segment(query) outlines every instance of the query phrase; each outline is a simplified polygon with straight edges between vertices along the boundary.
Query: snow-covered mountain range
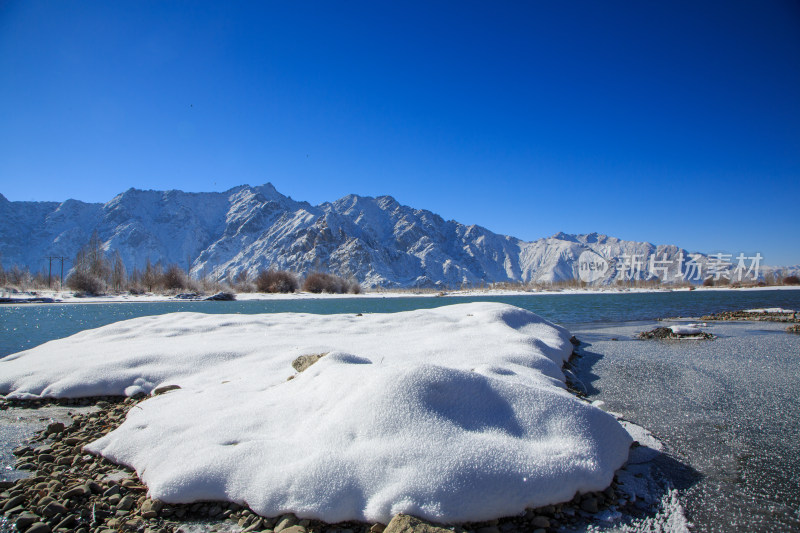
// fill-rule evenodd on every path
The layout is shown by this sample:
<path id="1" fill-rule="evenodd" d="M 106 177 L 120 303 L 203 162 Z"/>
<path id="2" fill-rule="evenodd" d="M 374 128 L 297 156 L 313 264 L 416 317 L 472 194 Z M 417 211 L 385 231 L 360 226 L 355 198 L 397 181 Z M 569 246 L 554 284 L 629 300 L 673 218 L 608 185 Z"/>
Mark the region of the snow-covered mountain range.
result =
<path id="1" fill-rule="evenodd" d="M 39 271 L 51 255 L 72 258 L 96 230 L 107 252 L 119 251 L 127 269 L 142 268 L 147 260 L 190 266 L 192 275 L 220 278 L 246 270 L 251 273 L 271 267 L 303 273 L 319 270 L 355 278 L 366 286 L 403 287 L 454 287 L 499 282 L 547 282 L 578 279 L 605 284 L 639 275 L 643 280 L 653 274 L 664 280 L 701 282 L 721 261 L 752 270 L 755 258 L 717 258 L 703 254 L 693 255 L 677 246 L 628 241 L 597 234 L 577 235 L 560 234 L 530 242 L 492 232 L 482 227 L 445 220 L 435 213 L 402 205 L 389 195 L 375 198 L 352 195 L 314 206 L 280 194 L 270 183 L 258 187 L 238 186 L 225 192 L 195 193 L 129 189 L 103 205 L 70 200 L 62 202 L 10 202 L 0 194 L 0 252 L 5 268 L 17 263 Z M 701 272 L 697 279 L 693 267 Z"/>

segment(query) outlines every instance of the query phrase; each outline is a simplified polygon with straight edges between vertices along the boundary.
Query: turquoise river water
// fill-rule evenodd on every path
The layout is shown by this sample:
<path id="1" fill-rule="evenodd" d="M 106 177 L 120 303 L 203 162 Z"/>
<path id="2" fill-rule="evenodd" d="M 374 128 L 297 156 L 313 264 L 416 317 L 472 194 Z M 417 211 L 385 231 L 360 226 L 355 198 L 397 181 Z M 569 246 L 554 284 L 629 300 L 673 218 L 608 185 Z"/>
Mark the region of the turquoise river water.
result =
<path id="1" fill-rule="evenodd" d="M 0 357 L 84 330 L 135 317 L 186 311 L 208 313 L 242 313 L 246 314 L 292 312 L 324 314 L 345 313 L 387 313 L 476 301 L 499 301 L 530 310 L 553 322 L 569 327 L 575 324 L 617 322 L 681 316 L 690 317 L 714 312 L 759 307 L 779 307 L 800 309 L 800 290 L 728 291 L 697 291 L 638 293 L 538 294 L 516 296 L 434 297 L 427 296 L 395 297 L 296 299 L 231 302 L 186 302 L 58 304 L 0 306 Z"/>

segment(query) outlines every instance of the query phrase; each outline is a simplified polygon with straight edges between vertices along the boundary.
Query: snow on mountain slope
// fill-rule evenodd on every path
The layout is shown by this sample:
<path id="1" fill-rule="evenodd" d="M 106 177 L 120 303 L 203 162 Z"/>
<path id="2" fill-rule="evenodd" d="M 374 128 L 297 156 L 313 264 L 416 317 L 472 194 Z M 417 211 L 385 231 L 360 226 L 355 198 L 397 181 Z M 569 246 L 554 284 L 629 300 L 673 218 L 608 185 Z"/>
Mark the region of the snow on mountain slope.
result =
<path id="1" fill-rule="evenodd" d="M 102 204 L 89 204 L 74 200 L 68 200 L 64 202 L 10 202 L 0 194 L 0 252 L 4 265 L 18 264 L 27 265 L 38 270 L 45 261 L 45 256 L 52 255 L 73 257 L 79 248 L 88 241 L 93 227 L 101 215 Z"/>
<path id="2" fill-rule="evenodd" d="M 679 257 L 689 258 L 689 253 L 675 246 L 657 246 L 644 242 L 626 241 L 594 233 L 583 235 L 560 234 L 530 242 L 494 233 L 482 227 L 444 220 L 433 212 L 406 207 L 388 195 L 376 198 L 351 195 L 315 206 L 283 196 L 270 184 L 254 187 L 244 185 L 219 193 L 197 193 L 128 189 L 105 204 L 89 204 L 73 200 L 62 202 L 10 202 L 0 194 L 0 249 L 3 265 L 24 264 L 37 271 L 45 264 L 47 255 L 61 255 L 71 258 L 96 230 L 107 252 L 118 251 L 128 269 L 142 268 L 147 260 L 190 266 L 193 276 L 207 275 L 217 278 L 273 267 L 304 273 L 317 269 L 355 278 L 366 286 L 411 287 L 454 287 L 496 282 L 560 281 L 579 278 L 582 254 L 591 250 L 593 258 L 609 266 L 595 283 L 610 283 L 631 274 L 631 257 L 640 257 L 642 278 L 648 277 L 649 268 L 646 259 L 654 255 L 663 262 L 657 277 L 673 280 L 683 272 Z M 709 258 L 700 255 L 699 263 L 705 265 Z"/>

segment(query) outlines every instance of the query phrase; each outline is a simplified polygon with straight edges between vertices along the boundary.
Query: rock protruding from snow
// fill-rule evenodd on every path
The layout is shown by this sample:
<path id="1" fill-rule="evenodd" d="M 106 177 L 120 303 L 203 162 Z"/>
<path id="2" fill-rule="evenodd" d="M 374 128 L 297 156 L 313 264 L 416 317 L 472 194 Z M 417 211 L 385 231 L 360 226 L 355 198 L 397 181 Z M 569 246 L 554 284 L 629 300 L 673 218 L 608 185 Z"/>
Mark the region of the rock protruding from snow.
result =
<path id="1" fill-rule="evenodd" d="M 392 518 L 383 533 L 452 533 L 452 530 L 445 527 L 445 526 L 429 522 L 407 514 L 398 514 Z"/>
<path id="2" fill-rule="evenodd" d="M 516 514 L 529 508 L 570 500 L 576 494 L 605 489 L 627 457 L 631 438 L 615 418 L 568 393 L 561 367 L 572 351 L 569 333 L 528 311 L 497 303 L 474 303 L 394 314 L 336 315 L 280 314 L 256 315 L 213 315 L 185 313 L 139 318 L 80 333 L 0 360 L 0 391 L 14 398 L 46 396 L 65 397 L 149 393 L 165 384 L 181 387 L 139 403 L 120 427 L 86 448 L 135 469 L 155 499 L 170 502 L 225 500 L 248 504 L 257 513 L 272 517 L 287 512 L 332 523 L 353 519 L 385 523 L 400 512 L 439 522 L 477 521 Z M 328 353 L 298 375 L 290 365 L 299 355 Z"/>
<path id="3" fill-rule="evenodd" d="M 318 354 L 302 355 L 297 357 L 292 363 L 292 367 L 298 372 L 302 372 L 315 363 L 321 358 L 328 354 L 322 353 L 323 354 Z"/>

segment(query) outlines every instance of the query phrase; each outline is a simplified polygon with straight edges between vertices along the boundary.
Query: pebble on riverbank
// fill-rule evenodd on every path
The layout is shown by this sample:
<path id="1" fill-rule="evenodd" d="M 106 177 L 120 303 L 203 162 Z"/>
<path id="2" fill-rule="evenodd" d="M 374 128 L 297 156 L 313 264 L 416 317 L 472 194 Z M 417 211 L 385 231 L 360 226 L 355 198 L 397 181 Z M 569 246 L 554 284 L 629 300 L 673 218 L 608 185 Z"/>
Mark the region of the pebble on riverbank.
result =
<path id="1" fill-rule="evenodd" d="M 395 516 L 388 526 L 355 522 L 332 524 L 298 518 L 291 514 L 274 517 L 263 517 L 240 505 L 228 502 L 198 502 L 190 504 L 169 504 L 147 498 L 147 488 L 130 469 L 83 451 L 84 445 L 110 432 L 123 422 L 128 412 L 140 399 L 112 397 L 86 399 L 25 401 L 0 399 L 0 408 L 35 408 L 47 405 L 95 405 L 99 410 L 86 414 L 74 415 L 72 425 L 52 422 L 26 445 L 15 449 L 16 469 L 30 471 L 31 477 L 13 482 L 0 482 L 0 513 L 22 533 L 46 533 L 60 531 L 73 531 L 81 533 L 110 533 L 114 531 L 138 531 L 148 533 L 176 533 L 186 524 L 200 520 L 239 525 L 245 532 L 304 533 L 381 533 L 454 531 L 460 533 L 503 533 L 513 531 L 551 531 L 584 520 L 612 506 L 617 509 L 627 509 L 631 514 L 642 512 L 617 494 L 615 481 L 605 491 L 575 496 L 571 502 L 528 510 L 522 515 L 477 523 L 443 526 L 405 515 Z"/>

